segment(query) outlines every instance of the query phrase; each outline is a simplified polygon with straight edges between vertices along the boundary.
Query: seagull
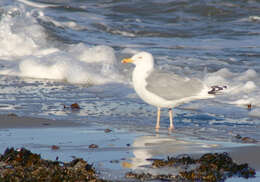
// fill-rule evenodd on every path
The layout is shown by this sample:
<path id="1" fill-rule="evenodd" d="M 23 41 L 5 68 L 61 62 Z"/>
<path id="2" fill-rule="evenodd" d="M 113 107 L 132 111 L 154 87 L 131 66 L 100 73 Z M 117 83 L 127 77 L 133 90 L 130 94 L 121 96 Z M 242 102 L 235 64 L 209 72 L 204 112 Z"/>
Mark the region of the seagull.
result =
<path id="1" fill-rule="evenodd" d="M 126 58 L 121 61 L 123 63 L 131 63 L 135 65 L 132 75 L 133 86 L 136 92 L 145 102 L 149 104 L 157 107 L 157 120 L 155 128 L 157 131 L 160 127 L 160 114 L 161 108 L 168 108 L 169 116 L 170 121 L 169 130 L 174 130 L 173 117 L 172 108 L 176 107 L 182 104 L 196 100 L 212 98 L 221 91 L 227 87 L 225 86 L 214 86 L 210 87 L 206 86 L 203 82 L 196 78 L 182 77 L 176 74 L 164 72 L 154 69 L 154 59 L 151 53 L 145 52 L 141 52 L 136 54 L 130 58 Z"/>

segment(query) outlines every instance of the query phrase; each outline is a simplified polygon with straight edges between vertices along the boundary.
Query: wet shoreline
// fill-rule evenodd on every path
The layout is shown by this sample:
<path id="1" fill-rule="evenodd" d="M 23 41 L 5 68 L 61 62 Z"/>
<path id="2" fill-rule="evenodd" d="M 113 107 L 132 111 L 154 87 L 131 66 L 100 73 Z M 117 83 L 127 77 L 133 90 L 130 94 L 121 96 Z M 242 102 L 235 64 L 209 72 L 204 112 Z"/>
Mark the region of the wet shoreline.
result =
<path id="1" fill-rule="evenodd" d="M 93 165 L 102 179 L 111 180 L 125 181 L 125 174 L 128 172 L 151 172 L 157 174 L 161 172 L 148 167 L 152 162 L 146 159 L 153 158 L 160 158 L 175 157 L 182 154 L 188 154 L 197 158 L 206 153 L 224 152 L 228 152 L 234 161 L 240 164 L 247 163 L 257 171 L 260 169 L 260 162 L 257 158 L 257 151 L 259 151 L 259 144 L 250 144 L 222 142 L 217 142 L 205 140 L 197 140 L 187 138 L 183 139 L 174 135 L 163 133 L 159 134 L 155 132 L 148 133 L 144 131 L 130 131 L 126 129 L 111 128 L 105 125 L 91 125 L 72 123 L 65 121 L 55 121 L 38 118 L 20 117 L 13 115 L 4 115 L 2 120 L 3 126 L 0 130 L 1 140 L 0 149 L 2 154 L 7 147 L 13 147 L 17 149 L 24 147 L 35 153 L 40 154 L 44 159 L 66 161 L 71 161 L 76 158 L 82 158 Z M 51 123 L 46 126 L 45 122 Z M 247 179 L 238 178 L 242 181 Z M 19 122 L 15 128 L 12 127 Z"/>

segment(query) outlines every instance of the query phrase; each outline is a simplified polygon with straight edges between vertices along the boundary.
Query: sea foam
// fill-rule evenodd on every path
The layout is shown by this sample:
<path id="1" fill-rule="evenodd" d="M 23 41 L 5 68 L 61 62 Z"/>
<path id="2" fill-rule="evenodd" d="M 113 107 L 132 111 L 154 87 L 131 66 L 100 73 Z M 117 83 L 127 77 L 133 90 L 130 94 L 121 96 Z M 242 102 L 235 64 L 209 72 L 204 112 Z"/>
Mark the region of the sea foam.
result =
<path id="1" fill-rule="evenodd" d="M 37 50 L 39 45 L 46 40 L 46 36 L 43 29 L 29 13 L 27 13 L 24 7 L 20 6 L 21 7 L 8 7 L 2 16 L 0 23 L 0 40 L 1 38 L 0 47 L 1 47 L 0 52 L 0 56 L 6 60 L 11 60 L 15 57 L 24 56 L 33 54 L 33 52 Z"/>
<path id="2" fill-rule="evenodd" d="M 218 100 L 223 102 L 226 103 L 239 105 L 244 107 L 247 105 L 251 104 L 254 106 L 260 106 L 260 102 L 258 98 L 260 97 L 259 89 L 260 87 L 259 76 L 257 72 L 255 70 L 251 69 L 245 71 L 241 73 L 237 73 L 231 72 L 228 69 L 224 68 L 216 72 L 208 74 L 205 79 L 204 81 L 208 86 L 215 85 L 223 85 L 227 86 L 227 89 L 222 92 L 225 92 L 221 95 L 220 95 Z"/>
<path id="3" fill-rule="evenodd" d="M 0 45 L 0 57 L 3 67 L 0 71 L 0 74 L 4 74 L 35 78 L 63 80 L 73 83 L 94 84 L 102 84 L 110 82 L 120 82 L 122 78 L 118 72 L 116 65 L 117 60 L 116 58 L 114 48 L 105 45 L 91 46 L 82 43 L 67 45 L 62 45 L 61 48 L 53 45 L 53 43 L 48 41 L 48 35 L 44 27 L 38 22 L 37 17 L 46 20 L 50 19 L 42 12 L 38 10 L 28 10 L 22 5 L 6 8 L 0 21 L 0 36 L 1 40 Z M 8 60 L 9 64 L 5 64 Z"/>

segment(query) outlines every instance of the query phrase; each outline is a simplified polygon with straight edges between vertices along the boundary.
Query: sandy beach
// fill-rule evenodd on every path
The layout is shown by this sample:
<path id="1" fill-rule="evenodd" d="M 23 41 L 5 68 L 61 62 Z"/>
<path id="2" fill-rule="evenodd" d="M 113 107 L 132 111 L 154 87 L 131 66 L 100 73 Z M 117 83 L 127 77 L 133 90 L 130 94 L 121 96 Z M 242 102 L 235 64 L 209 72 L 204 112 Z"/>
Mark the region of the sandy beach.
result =
<path id="1" fill-rule="evenodd" d="M 58 127 L 69 127 L 78 126 L 79 124 L 71 122 L 72 121 L 63 121 L 40 118 L 26 117 L 21 117 L 11 113 L 11 114 L 4 115 L 0 115 L 0 129 L 15 128 L 35 128 Z"/>
<path id="2" fill-rule="evenodd" d="M 19 148 L 24 147 L 36 153 L 40 154 L 43 158 L 53 160 L 58 159 L 61 161 L 70 161 L 76 157 L 80 157 L 93 164 L 99 173 L 100 177 L 106 179 L 122 181 L 126 181 L 125 177 L 125 173 L 130 171 L 143 172 L 148 172 L 154 174 L 166 173 L 162 171 L 148 167 L 152 162 L 145 159 L 158 158 L 162 159 L 171 156 L 175 157 L 182 154 L 188 154 L 192 156 L 197 157 L 209 152 L 228 152 L 236 163 L 247 163 L 252 167 L 259 171 L 260 167 L 260 161 L 258 157 L 260 149 L 259 144 L 246 144 L 227 142 L 205 141 L 178 137 L 163 131 L 159 133 L 142 131 L 134 132 L 126 129 L 112 128 L 102 125 L 91 125 L 81 124 L 65 121 L 60 121 L 37 118 L 23 117 L 12 115 L 0 115 L 1 126 L 0 133 L 0 150 L 2 154 L 7 147 Z M 236 180 L 237 181 L 247 181 L 247 180 L 242 178 L 231 178 L 226 181 Z M 248 181 L 257 181 L 260 179 L 258 171 L 255 178 L 249 179 Z M 53 150 L 53 145 L 58 146 L 58 150 Z M 97 146 L 94 148 L 89 148 L 93 144 Z M 168 172 L 177 172 L 173 170 Z"/>

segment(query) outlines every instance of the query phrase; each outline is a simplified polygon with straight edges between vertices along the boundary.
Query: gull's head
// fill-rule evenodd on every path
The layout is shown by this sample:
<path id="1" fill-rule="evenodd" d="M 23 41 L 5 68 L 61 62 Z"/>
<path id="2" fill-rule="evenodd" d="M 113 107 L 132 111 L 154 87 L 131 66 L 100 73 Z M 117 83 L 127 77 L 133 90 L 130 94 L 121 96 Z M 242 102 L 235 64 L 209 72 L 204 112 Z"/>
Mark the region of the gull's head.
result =
<path id="1" fill-rule="evenodd" d="M 141 66 L 153 67 L 154 63 L 154 60 L 152 54 L 151 54 L 147 52 L 141 52 L 136 54 L 130 58 L 126 58 L 121 61 L 123 63 L 131 63 L 137 65 L 135 66 L 143 65 Z"/>

